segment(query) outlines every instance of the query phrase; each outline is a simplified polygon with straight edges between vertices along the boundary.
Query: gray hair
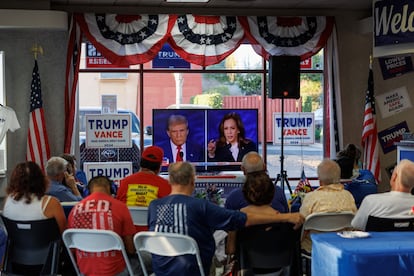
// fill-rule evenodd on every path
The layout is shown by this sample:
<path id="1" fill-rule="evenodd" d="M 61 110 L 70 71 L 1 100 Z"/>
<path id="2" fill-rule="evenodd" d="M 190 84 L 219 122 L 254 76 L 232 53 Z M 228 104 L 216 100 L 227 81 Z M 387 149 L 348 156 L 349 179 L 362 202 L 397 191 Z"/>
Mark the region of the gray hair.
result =
<path id="1" fill-rule="evenodd" d="M 242 161 L 241 167 L 245 174 L 254 172 L 263 171 L 265 170 L 265 166 L 264 162 L 262 158 L 257 152 L 253 151 L 251 151 L 244 155 Z"/>
<path id="2" fill-rule="evenodd" d="M 327 159 L 325 159 L 318 165 L 317 170 L 318 178 L 321 184 L 322 185 L 326 185 L 340 183 L 340 180 L 341 170 L 338 164 L 333 160 Z"/>
<path id="3" fill-rule="evenodd" d="M 188 121 L 186 117 L 182 115 L 177 114 L 173 114 L 168 118 L 167 125 L 167 130 L 169 130 L 169 128 L 171 125 L 180 124 L 185 124 L 187 127 L 188 129 Z"/>
<path id="4" fill-rule="evenodd" d="M 66 171 L 67 169 L 68 163 L 64 158 L 55 156 L 57 157 L 52 157 L 47 161 L 46 170 L 47 175 L 53 177 L 58 175 Z"/>
<path id="5" fill-rule="evenodd" d="M 405 188 L 410 189 L 414 187 L 414 163 L 408 159 L 404 159 L 399 162 L 399 163 L 394 170 L 397 174 L 397 177 L 401 178 L 400 179 L 400 184 L 405 187 Z"/>
<path id="6" fill-rule="evenodd" d="M 168 174 L 169 172 L 169 180 L 171 184 L 175 184 L 182 185 L 184 186 L 189 185 L 194 181 L 195 177 L 195 169 L 193 165 L 191 163 L 187 162 L 177 162 L 169 165 Z"/>

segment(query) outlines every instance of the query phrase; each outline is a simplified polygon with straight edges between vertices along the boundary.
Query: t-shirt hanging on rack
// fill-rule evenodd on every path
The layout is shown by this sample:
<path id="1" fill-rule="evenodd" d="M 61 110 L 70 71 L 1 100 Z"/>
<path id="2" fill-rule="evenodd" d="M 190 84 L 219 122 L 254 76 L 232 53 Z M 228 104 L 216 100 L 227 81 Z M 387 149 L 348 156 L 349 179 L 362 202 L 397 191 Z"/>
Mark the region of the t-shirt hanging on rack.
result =
<path id="1" fill-rule="evenodd" d="M 6 106 L 0 105 L 0 143 L 2 142 L 6 134 L 9 130 L 13 132 L 21 127 L 16 116 L 15 111 L 11 108 Z"/>

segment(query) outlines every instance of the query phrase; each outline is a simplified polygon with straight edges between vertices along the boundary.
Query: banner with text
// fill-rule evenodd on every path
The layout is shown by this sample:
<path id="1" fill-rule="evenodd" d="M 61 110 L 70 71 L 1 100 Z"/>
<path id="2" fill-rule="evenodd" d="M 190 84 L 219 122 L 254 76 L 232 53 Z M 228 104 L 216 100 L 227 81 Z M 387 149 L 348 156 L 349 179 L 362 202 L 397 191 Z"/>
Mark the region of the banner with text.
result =
<path id="1" fill-rule="evenodd" d="M 132 127 L 131 122 L 131 118 L 130 114 L 86 114 L 85 117 L 86 122 L 85 126 L 86 132 L 86 148 L 132 148 L 131 131 Z"/>
<path id="2" fill-rule="evenodd" d="M 315 144 L 315 126 L 314 113 L 310 112 L 285 112 L 283 117 L 283 135 L 282 132 L 282 113 L 278 112 L 273 113 L 273 127 L 274 131 L 273 136 L 273 144 L 282 144 L 282 134 L 283 136 L 283 144 L 292 145 L 298 145 Z"/>
<path id="3" fill-rule="evenodd" d="M 92 177 L 103 175 L 114 181 L 119 187 L 119 181 L 127 176 L 131 175 L 133 173 L 132 166 L 132 162 L 84 162 L 84 171 L 89 182 Z"/>
<path id="4" fill-rule="evenodd" d="M 402 75 L 409 72 L 413 71 L 413 66 L 411 56 L 393 56 L 395 57 L 379 58 L 379 62 L 384 80 Z"/>
<path id="5" fill-rule="evenodd" d="M 385 154 L 392 151 L 397 148 L 396 147 L 395 143 L 401 141 L 403 138 L 403 134 L 409 132 L 409 129 L 406 121 L 404 121 L 400 123 L 381 131 L 378 133 L 378 137 L 384 154 Z"/>
<path id="6" fill-rule="evenodd" d="M 408 93 L 407 88 L 404 86 L 383 94 L 376 96 L 377 104 L 381 112 L 382 118 L 385 118 L 391 116 L 404 110 L 412 107 L 410 99 Z"/>

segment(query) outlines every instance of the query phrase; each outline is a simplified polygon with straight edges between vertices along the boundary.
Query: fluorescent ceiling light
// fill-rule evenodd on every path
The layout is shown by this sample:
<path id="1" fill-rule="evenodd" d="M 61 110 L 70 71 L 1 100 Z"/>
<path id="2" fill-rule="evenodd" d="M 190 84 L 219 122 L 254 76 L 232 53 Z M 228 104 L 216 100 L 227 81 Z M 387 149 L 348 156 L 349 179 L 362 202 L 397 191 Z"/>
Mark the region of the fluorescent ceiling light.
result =
<path id="1" fill-rule="evenodd" d="M 206 3 L 210 1 L 211 0 L 164 0 L 167 2 L 183 3 Z"/>

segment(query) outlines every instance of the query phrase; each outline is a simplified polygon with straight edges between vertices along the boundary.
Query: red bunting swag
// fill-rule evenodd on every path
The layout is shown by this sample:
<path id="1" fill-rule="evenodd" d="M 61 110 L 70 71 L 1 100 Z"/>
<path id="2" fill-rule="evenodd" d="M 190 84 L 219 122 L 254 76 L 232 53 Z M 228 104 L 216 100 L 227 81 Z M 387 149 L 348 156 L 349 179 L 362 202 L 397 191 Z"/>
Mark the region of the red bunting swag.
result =
<path id="1" fill-rule="evenodd" d="M 245 37 L 245 33 L 237 17 L 235 16 L 209 16 L 187 15 L 179 15 L 171 32 L 170 43 L 176 52 L 184 59 L 191 63 L 202 66 L 206 66 L 219 63 L 236 50 Z"/>
<path id="2" fill-rule="evenodd" d="M 117 65 L 124 66 L 146 63 L 152 60 L 158 53 L 167 39 L 175 20 L 176 16 L 172 15 L 128 15 L 106 14 L 77 14 L 76 19 L 87 38 L 95 47 L 100 52 L 112 63 Z"/>
<path id="3" fill-rule="evenodd" d="M 332 31 L 334 21 L 333 17 L 316 16 L 300 17 L 281 17 L 259 16 L 240 17 L 240 21 L 246 30 L 246 35 L 252 43 L 261 45 L 266 53 L 266 59 L 269 55 L 278 56 L 282 55 L 295 56 L 301 56 L 302 61 L 316 54 L 326 43 Z M 263 55 L 263 52 L 254 48 L 258 54 Z"/>

